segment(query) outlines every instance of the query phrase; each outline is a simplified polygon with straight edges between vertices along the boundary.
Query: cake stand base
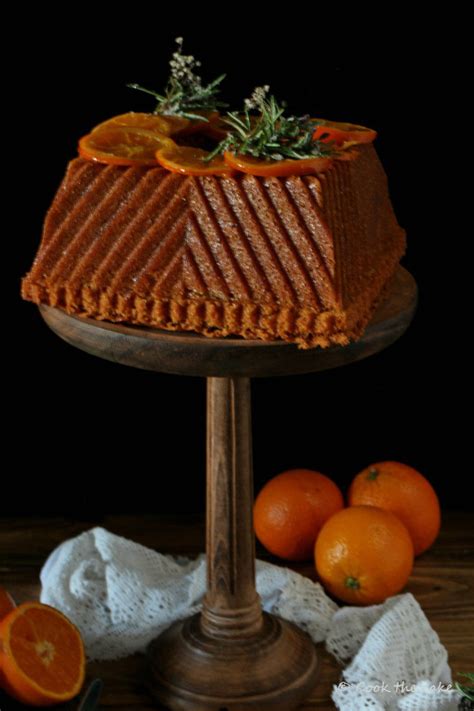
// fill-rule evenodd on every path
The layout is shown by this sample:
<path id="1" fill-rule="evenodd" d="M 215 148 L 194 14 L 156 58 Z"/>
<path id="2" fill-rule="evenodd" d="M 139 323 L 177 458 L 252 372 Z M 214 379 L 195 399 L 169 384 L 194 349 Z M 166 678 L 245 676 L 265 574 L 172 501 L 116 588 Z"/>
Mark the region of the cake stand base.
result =
<path id="1" fill-rule="evenodd" d="M 231 338 L 214 339 L 190 333 L 172 333 L 149 328 L 100 322 L 71 316 L 56 308 L 40 307 L 43 318 L 58 335 L 69 343 L 90 353 L 129 366 L 164 372 L 207 377 L 207 518 L 206 551 L 207 587 L 201 613 L 174 624 L 153 641 L 149 648 L 149 689 L 154 697 L 173 711 L 238 711 L 257 710 L 291 711 L 301 704 L 315 686 L 318 673 L 318 663 L 314 645 L 309 635 L 288 622 L 263 611 L 255 585 L 255 542 L 252 516 L 254 496 L 252 463 L 250 378 L 321 371 L 355 362 L 386 348 L 404 333 L 412 318 L 416 307 L 417 287 L 411 275 L 400 268 L 362 338 L 344 347 L 302 349 L 281 341 L 268 342 Z"/>
<path id="2" fill-rule="evenodd" d="M 200 625 L 200 613 L 174 624 L 153 642 L 149 650 L 150 658 L 150 691 L 157 700 L 174 711 L 256 711 L 260 710 L 289 711 L 298 707 L 313 689 L 317 680 L 319 665 L 314 645 L 309 637 L 293 624 L 263 612 L 262 617 L 263 624 L 259 633 L 246 639 L 217 640 L 207 635 Z"/>

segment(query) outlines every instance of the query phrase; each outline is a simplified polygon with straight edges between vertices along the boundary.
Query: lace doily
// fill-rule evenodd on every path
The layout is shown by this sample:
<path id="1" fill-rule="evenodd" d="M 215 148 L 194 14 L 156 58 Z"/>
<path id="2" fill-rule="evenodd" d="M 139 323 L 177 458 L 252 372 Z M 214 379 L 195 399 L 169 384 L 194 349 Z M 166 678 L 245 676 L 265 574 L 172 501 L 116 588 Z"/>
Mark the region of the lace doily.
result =
<path id="1" fill-rule="evenodd" d="M 328 598 L 319 584 L 287 568 L 256 560 L 256 585 L 264 610 L 293 622 L 307 632 L 315 643 L 325 641 L 327 649 L 343 664 L 350 662 L 342 673 L 343 681 L 334 687 L 332 698 L 340 711 L 393 711 L 455 711 L 459 700 L 457 692 L 443 688 L 452 681 L 446 651 L 412 594 L 398 595 L 379 605 L 363 608 L 338 606 Z M 41 601 L 59 609 L 73 621 L 81 631 L 89 660 L 114 659 L 145 650 L 150 641 L 175 621 L 189 616 L 200 610 L 206 587 L 206 559 L 204 553 L 193 559 L 157 553 L 141 545 L 97 527 L 63 543 L 51 553 L 41 572 Z"/>

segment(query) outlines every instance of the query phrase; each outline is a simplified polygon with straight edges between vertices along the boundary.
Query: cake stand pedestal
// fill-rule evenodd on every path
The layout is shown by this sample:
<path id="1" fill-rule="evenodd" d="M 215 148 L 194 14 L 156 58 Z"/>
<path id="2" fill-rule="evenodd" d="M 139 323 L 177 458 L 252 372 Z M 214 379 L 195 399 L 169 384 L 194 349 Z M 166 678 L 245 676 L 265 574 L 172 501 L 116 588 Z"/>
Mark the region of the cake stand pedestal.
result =
<path id="1" fill-rule="evenodd" d="M 175 623 L 150 644 L 149 651 L 149 687 L 156 699 L 173 710 L 194 711 L 292 711 L 307 697 L 316 684 L 319 664 L 314 645 L 309 636 L 293 624 L 262 611 L 255 585 L 255 542 L 252 519 L 253 501 L 250 388 L 250 377 L 314 372 L 344 365 L 376 353 L 394 342 L 407 328 L 415 312 L 417 291 L 415 282 L 407 271 L 400 267 L 385 298 L 362 338 L 349 346 L 303 350 L 282 341 L 268 342 L 229 338 L 209 338 L 201 335 L 114 324 L 75 317 L 50 307 L 40 307 L 41 314 L 52 330 L 69 343 L 94 355 L 130 366 L 169 373 L 207 377 L 207 589 L 201 613 Z"/>

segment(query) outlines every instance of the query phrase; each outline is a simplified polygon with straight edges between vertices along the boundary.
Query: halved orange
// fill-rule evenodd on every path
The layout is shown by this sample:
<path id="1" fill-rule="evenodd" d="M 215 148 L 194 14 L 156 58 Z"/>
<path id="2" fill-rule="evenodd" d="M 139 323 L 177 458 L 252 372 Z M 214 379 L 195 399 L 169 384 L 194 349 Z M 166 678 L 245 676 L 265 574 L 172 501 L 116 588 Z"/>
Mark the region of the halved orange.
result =
<path id="1" fill-rule="evenodd" d="M 91 132 L 100 131 L 105 128 L 114 128 L 121 126 L 137 129 L 142 129 L 154 132 L 168 136 L 171 136 L 187 129 L 192 122 L 188 119 L 180 116 L 152 114 L 152 113 L 129 112 L 127 113 L 115 116 L 97 125 Z M 199 124 L 202 122 L 195 122 Z"/>
<path id="2" fill-rule="evenodd" d="M 233 168 L 228 165 L 221 156 L 217 156 L 209 161 L 204 160 L 210 154 L 206 151 L 195 147 L 174 145 L 174 147 L 168 147 L 158 150 L 156 154 L 156 160 L 165 168 L 172 172 L 197 176 L 211 175 L 230 176 L 234 174 Z"/>
<path id="3" fill-rule="evenodd" d="M 81 156 L 88 159 L 103 163 L 128 166 L 138 165 L 149 166 L 156 165 L 155 151 L 164 148 L 172 148 L 175 144 L 173 140 L 161 133 L 146 129 L 124 126 L 116 126 L 104 125 L 101 129 L 97 129 L 80 139 L 78 149 Z"/>
<path id="4" fill-rule="evenodd" d="M 348 123 L 331 121 L 323 119 L 314 119 L 320 123 L 316 128 L 313 134 L 313 140 L 319 140 L 323 142 L 333 141 L 339 146 L 346 147 L 360 143 L 369 143 L 374 141 L 377 136 L 377 132 L 375 130 L 359 125 Z"/>
<path id="5" fill-rule="evenodd" d="M 329 168 L 332 163 L 332 158 L 316 157 L 297 159 L 290 159 L 278 161 L 268 161 L 241 154 L 235 154 L 231 152 L 225 152 L 224 157 L 225 163 L 232 168 L 251 175 L 266 177 L 283 177 L 293 175 L 304 175 L 324 172 Z"/>
<path id="6" fill-rule="evenodd" d="M 27 602 L 19 606 L 8 614 L 0 623 L 0 666 L 2 673 L 2 686 L 8 694 L 23 703 L 38 706 L 59 704 L 76 696 L 83 686 L 85 675 L 85 656 L 83 644 L 79 631 L 61 612 L 49 606 L 36 602 Z"/>

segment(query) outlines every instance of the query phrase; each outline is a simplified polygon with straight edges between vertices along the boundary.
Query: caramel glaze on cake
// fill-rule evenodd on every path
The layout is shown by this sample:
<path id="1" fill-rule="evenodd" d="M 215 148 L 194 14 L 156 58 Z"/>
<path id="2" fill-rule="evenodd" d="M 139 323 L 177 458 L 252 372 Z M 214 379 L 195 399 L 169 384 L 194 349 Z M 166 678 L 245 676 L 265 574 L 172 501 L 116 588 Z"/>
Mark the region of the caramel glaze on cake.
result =
<path id="1" fill-rule="evenodd" d="M 405 249 L 405 231 L 398 226 L 390 201 L 385 173 L 371 144 L 357 146 L 358 157 L 351 161 L 335 161 L 325 173 L 303 177 L 263 178 L 240 174 L 233 178 L 184 176 L 160 168 L 111 166 L 77 158 L 72 160 L 46 217 L 42 241 L 30 272 L 22 280 L 22 297 L 34 302 L 54 306 L 76 315 L 117 322 L 122 321 L 165 329 L 188 330 L 216 337 L 233 334 L 256 339 L 284 339 L 305 347 L 345 344 L 361 335 Z"/>

